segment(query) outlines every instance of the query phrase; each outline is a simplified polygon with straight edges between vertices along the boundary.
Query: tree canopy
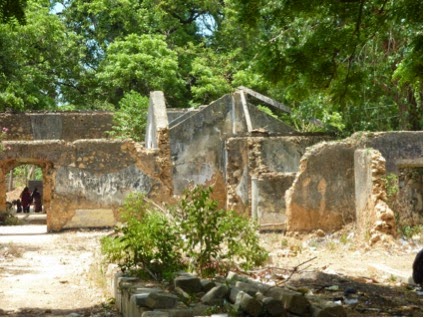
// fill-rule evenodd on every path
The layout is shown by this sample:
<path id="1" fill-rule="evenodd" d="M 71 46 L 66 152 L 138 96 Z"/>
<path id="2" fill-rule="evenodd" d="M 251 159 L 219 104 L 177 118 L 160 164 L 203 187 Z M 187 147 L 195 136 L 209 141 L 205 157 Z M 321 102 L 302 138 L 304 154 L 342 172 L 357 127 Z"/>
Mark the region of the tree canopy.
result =
<path id="1" fill-rule="evenodd" d="M 21 23 L 25 23 L 25 9 L 27 0 L 0 0 L 0 22 L 2 23 L 6 23 L 13 19 L 15 19 Z"/>
<path id="2" fill-rule="evenodd" d="M 422 56 L 422 0 L 327 0 L 323 1 L 208 0 L 22 0 L 16 1 L 0 0 L 0 110 L 81 109 L 106 109 L 119 111 L 128 95 L 137 94 L 147 97 L 150 90 L 163 90 L 169 107 L 185 107 L 206 104 L 242 85 L 283 102 L 293 110 L 290 120 L 301 130 L 318 129 L 310 124 L 311 120 L 319 119 L 325 128 L 339 130 L 346 134 L 360 130 L 422 130 Z"/>

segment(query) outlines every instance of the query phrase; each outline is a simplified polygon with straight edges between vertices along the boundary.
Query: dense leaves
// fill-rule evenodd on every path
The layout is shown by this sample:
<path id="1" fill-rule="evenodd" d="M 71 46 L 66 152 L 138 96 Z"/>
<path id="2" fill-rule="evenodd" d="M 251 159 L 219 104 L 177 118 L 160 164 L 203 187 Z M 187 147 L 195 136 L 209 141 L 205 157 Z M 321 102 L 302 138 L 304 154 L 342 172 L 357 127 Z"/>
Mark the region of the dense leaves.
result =
<path id="1" fill-rule="evenodd" d="M 14 19 L 15 19 L 21 23 L 25 23 L 25 9 L 27 0 L 0 0 L 0 23 L 6 23 Z"/>
<path id="2" fill-rule="evenodd" d="M 372 130 L 409 129 L 422 129 L 422 1 L 367 1 L 363 0 L 341 1 L 285 1 L 235 0 L 236 9 L 235 16 L 245 29 L 256 33 L 257 54 L 250 65 L 257 72 L 273 83 L 273 88 L 268 91 L 296 109 L 304 109 L 301 113 L 308 118 L 323 118 L 325 113 L 339 112 L 348 130 L 368 129 Z"/>
<path id="3" fill-rule="evenodd" d="M 60 0 L 25 0 L 16 1 L 0 0 L 0 110 L 65 109 L 119 109 L 121 100 L 132 91 L 147 97 L 150 90 L 163 90 L 169 107 L 185 107 L 206 104 L 239 86 L 244 85 L 283 102 L 294 110 L 290 120 L 298 129 L 317 130 L 310 122 L 322 122 L 318 129 L 332 129 L 346 134 L 359 130 L 371 130 L 422 129 L 422 55 L 422 0 L 375 0 L 305 1 L 283 0 L 279 1 L 251 0 Z"/>
<path id="4" fill-rule="evenodd" d="M 188 269 L 204 276 L 221 273 L 233 268 L 243 267 L 249 269 L 262 264 L 267 258 L 267 253 L 259 244 L 259 238 L 256 225 L 253 221 L 234 212 L 217 208 L 218 203 L 210 197 L 212 188 L 196 187 L 186 191 L 183 198 L 174 206 L 170 207 L 170 211 L 159 211 L 157 207 L 147 202 L 143 194 L 139 193 L 134 193 L 128 196 L 120 210 L 124 224 L 116 230 L 116 237 L 109 236 L 102 239 L 102 251 L 107 261 L 118 264 L 123 271 L 135 272 L 141 275 L 147 275 L 156 279 L 169 278 L 180 269 Z"/>
<path id="5" fill-rule="evenodd" d="M 136 92 L 132 91 L 125 94 L 123 98 L 119 102 L 119 109 L 115 113 L 113 118 L 114 124 L 113 128 L 110 134 L 115 137 L 120 138 L 130 138 L 136 141 L 143 141 L 146 128 L 146 120 L 148 113 L 149 99 L 145 96 L 143 96 Z"/>

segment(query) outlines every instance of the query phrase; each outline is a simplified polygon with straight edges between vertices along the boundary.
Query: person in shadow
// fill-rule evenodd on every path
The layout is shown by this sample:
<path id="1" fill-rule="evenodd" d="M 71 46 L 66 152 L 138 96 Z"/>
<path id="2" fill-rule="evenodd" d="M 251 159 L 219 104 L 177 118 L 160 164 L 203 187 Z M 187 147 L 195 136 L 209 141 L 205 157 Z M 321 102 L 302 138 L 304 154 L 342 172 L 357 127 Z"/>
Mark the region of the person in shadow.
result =
<path id="1" fill-rule="evenodd" d="M 37 188 L 35 188 L 31 196 L 33 201 L 34 207 L 34 212 L 42 212 L 42 205 L 41 194 L 39 193 Z"/>
<path id="2" fill-rule="evenodd" d="M 32 202 L 32 197 L 28 187 L 25 187 L 22 192 L 20 196 L 22 206 L 23 210 L 23 213 L 29 213 L 30 211 L 30 206 Z"/>

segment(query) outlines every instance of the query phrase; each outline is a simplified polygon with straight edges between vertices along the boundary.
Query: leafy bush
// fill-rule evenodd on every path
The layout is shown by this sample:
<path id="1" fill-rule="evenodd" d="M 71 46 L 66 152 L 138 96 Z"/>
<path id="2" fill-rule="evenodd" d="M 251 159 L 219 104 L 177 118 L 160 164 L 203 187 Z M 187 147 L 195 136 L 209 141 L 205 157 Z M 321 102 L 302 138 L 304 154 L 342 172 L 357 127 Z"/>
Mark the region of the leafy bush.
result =
<path id="1" fill-rule="evenodd" d="M 393 197 L 399 192 L 398 177 L 397 175 L 393 173 L 388 173 L 384 179 L 387 196 L 389 197 L 389 199 Z"/>
<path id="2" fill-rule="evenodd" d="M 186 191 L 180 202 L 173 211 L 174 216 L 177 221 L 177 227 L 183 237 L 183 242 L 182 249 L 190 258 L 190 262 L 191 268 L 204 275 L 212 274 L 224 270 L 238 262 L 242 267 L 247 269 L 264 262 L 267 256 L 265 250 L 259 246 L 259 239 L 256 225 L 248 219 L 230 210 L 219 209 L 217 201 L 211 199 L 210 196 L 213 188 L 198 186 L 190 191 Z"/>
<path id="3" fill-rule="evenodd" d="M 117 237 L 106 237 L 102 239 L 102 252 L 108 261 L 117 263 L 124 272 L 139 272 L 144 274 L 148 273 L 152 277 L 158 280 L 164 278 L 169 278 L 172 273 L 181 268 L 181 257 L 176 248 L 179 244 L 175 244 L 179 239 L 171 224 L 163 213 L 157 211 L 145 201 L 143 194 L 132 194 L 126 200 L 121 210 L 121 215 L 122 219 L 126 224 L 116 230 Z"/>
<path id="4" fill-rule="evenodd" d="M 102 239 L 102 252 L 109 262 L 117 263 L 124 272 L 138 272 L 147 273 L 154 279 L 171 278 L 172 273 L 185 267 L 195 271 L 204 276 L 220 273 L 238 265 L 245 269 L 251 268 L 264 262 L 267 257 L 267 253 L 259 244 L 256 224 L 245 217 L 238 215 L 236 212 L 218 208 L 218 203 L 209 197 L 213 189 L 200 186 L 185 192 L 180 202 L 170 209 L 172 214 L 168 215 L 147 202 L 143 194 L 132 194 L 125 201 L 121 209 L 121 214 L 124 225 L 116 229 L 115 237 L 106 237 Z"/>
<path id="5" fill-rule="evenodd" d="M 9 212 L 6 212 L 0 211 L 0 225 L 10 226 L 13 225 L 22 225 L 22 221 L 18 218 Z"/>

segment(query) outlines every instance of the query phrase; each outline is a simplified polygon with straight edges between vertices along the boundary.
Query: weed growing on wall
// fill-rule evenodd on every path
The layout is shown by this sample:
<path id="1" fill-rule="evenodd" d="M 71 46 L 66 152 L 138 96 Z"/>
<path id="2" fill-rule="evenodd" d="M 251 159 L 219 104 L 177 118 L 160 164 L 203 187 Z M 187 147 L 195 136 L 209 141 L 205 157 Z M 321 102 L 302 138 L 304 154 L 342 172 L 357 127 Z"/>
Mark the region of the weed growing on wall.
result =
<path id="1" fill-rule="evenodd" d="M 132 194 L 125 201 L 121 209 L 121 214 L 124 225 L 116 229 L 115 236 L 102 238 L 102 252 L 108 262 L 117 263 L 124 272 L 138 273 L 152 277 L 156 279 L 171 278 L 173 273 L 180 269 L 186 269 L 194 271 L 203 276 L 207 276 L 224 272 L 236 266 L 248 269 L 261 264 L 267 259 L 267 253 L 259 244 L 259 238 L 256 224 L 249 219 L 234 212 L 218 208 L 218 203 L 209 197 L 212 191 L 211 187 L 195 187 L 194 189 L 186 191 L 179 203 L 170 208 L 171 214 L 161 211 L 146 201 L 142 194 Z"/>

